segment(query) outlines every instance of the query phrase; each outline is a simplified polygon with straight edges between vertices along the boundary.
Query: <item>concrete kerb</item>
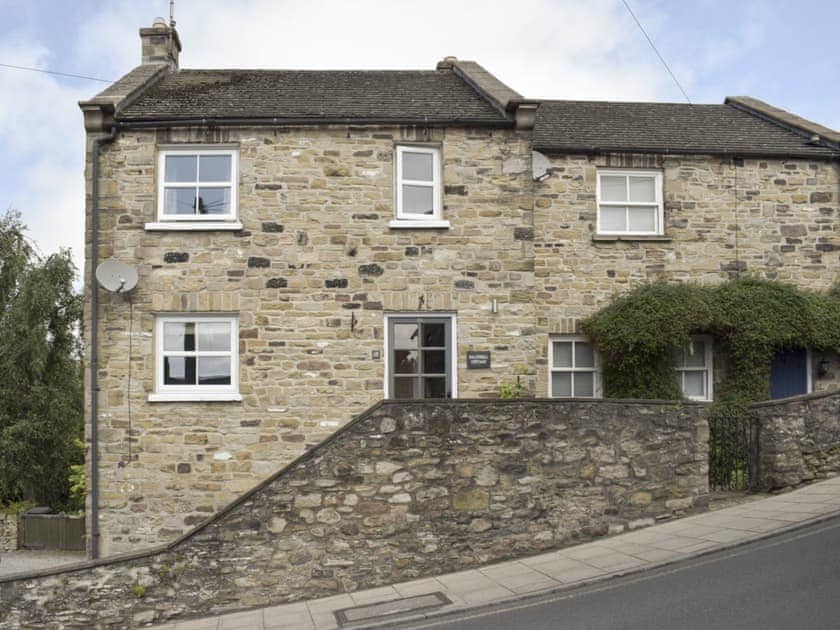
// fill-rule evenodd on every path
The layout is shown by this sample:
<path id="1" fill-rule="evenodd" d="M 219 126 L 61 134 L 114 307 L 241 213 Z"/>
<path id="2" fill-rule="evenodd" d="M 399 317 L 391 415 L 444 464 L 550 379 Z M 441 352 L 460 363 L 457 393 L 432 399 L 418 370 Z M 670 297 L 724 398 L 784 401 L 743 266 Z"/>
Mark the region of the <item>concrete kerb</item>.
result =
<path id="1" fill-rule="evenodd" d="M 679 557 L 658 562 L 652 562 L 643 566 L 614 571 L 595 577 L 581 580 L 568 585 L 554 586 L 525 593 L 520 593 L 506 598 L 498 599 L 491 604 L 472 605 L 456 604 L 444 610 L 428 612 L 420 615 L 396 617 L 380 622 L 367 622 L 363 624 L 343 624 L 342 628 L 358 630 L 364 628 L 398 628 L 408 623 L 420 623 L 424 621 L 443 621 L 448 617 L 453 617 L 468 611 L 479 612 L 489 612 L 494 609 L 506 607 L 514 603 L 545 597 L 570 591 L 608 580 L 637 574 L 709 555 L 748 544 L 780 536 L 786 533 L 811 526 L 840 516 L 840 509 L 819 516 L 790 524 L 768 532 L 758 533 L 739 541 L 714 544 L 715 546 Z M 487 566 L 502 566 L 505 562 Z"/>

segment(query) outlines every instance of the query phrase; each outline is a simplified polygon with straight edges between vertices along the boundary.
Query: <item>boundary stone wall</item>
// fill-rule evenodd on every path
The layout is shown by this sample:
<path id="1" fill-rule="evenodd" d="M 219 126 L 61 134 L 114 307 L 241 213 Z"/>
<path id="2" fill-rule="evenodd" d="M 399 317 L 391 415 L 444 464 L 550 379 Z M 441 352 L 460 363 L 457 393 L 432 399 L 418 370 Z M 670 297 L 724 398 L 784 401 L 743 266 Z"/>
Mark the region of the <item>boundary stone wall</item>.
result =
<path id="1" fill-rule="evenodd" d="M 436 402 L 385 402 L 377 404 L 338 432 L 181 539 L 165 547 L 24 577 L 0 579 L 0 625 L 5 627 L 84 628 L 126 627 L 320 597 L 463 569 L 544 551 L 708 506 L 708 428 L 706 407 L 702 404 L 648 401 L 459 400 Z"/>
<path id="2" fill-rule="evenodd" d="M 0 512 L 0 553 L 5 553 L 19 549 L 18 548 L 19 514 L 9 514 Z"/>
<path id="3" fill-rule="evenodd" d="M 775 401 L 762 402 L 751 406 L 751 422 L 757 423 L 758 443 L 758 488 L 772 490 L 799 485 L 803 483 L 840 474 L 840 391 L 834 391 L 811 394 Z"/>

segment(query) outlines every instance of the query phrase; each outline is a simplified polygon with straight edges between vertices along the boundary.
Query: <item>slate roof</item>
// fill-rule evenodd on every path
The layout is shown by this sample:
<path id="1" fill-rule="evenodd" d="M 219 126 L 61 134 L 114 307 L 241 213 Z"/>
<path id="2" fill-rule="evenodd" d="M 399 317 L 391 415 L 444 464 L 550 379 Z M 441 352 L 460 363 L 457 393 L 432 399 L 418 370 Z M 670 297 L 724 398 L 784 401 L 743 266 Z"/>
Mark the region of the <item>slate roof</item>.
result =
<path id="1" fill-rule="evenodd" d="M 534 146 L 535 150 L 592 153 L 615 151 L 706 154 L 735 154 L 743 156 L 770 156 L 831 158 L 840 155 L 836 149 L 808 144 L 808 137 L 729 105 L 696 105 L 665 103 L 643 103 L 580 101 L 542 101 L 537 111 L 534 132 Z"/>
<path id="2" fill-rule="evenodd" d="M 467 122 L 491 124 L 513 124 L 509 118 L 452 71 L 305 71 L 283 70 L 181 70 L 166 76 L 151 86 L 138 98 L 117 111 L 116 118 L 121 121 L 186 120 L 215 118 L 305 120 L 315 123 L 333 120 L 444 122 Z"/>

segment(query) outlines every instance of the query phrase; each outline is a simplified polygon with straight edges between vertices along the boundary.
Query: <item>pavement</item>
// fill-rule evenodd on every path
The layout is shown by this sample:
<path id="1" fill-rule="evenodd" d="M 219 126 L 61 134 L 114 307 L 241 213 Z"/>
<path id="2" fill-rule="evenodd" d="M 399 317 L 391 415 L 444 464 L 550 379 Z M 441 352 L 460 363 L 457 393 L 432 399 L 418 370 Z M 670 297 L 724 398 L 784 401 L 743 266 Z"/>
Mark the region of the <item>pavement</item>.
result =
<path id="1" fill-rule="evenodd" d="M 314 600 L 155 626 L 159 630 L 329 630 L 340 628 L 400 627 L 408 624 L 490 606 L 498 606 L 535 596 L 540 596 L 662 566 L 772 536 L 840 515 L 840 476 L 786 493 L 714 511 L 678 519 L 556 551 L 459 572 Z"/>
<path id="2" fill-rule="evenodd" d="M 17 550 L 0 554 L 0 577 L 13 574 L 31 572 L 56 567 L 63 565 L 80 563 L 86 560 L 85 552 L 63 551 L 25 550 Z"/>

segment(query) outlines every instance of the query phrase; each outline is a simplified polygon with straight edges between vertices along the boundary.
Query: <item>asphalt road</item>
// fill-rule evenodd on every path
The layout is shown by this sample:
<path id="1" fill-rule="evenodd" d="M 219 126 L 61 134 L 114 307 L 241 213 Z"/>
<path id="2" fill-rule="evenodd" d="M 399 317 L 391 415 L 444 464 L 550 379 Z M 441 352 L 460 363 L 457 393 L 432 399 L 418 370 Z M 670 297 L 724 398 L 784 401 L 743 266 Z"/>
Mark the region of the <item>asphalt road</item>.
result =
<path id="1" fill-rule="evenodd" d="M 840 517 L 813 526 L 766 540 L 651 571 L 537 599 L 517 602 L 504 607 L 469 612 L 458 618 L 423 623 L 409 627 L 469 630 L 583 629 L 590 630 L 696 630 L 726 629 L 795 630 L 840 628 Z"/>

